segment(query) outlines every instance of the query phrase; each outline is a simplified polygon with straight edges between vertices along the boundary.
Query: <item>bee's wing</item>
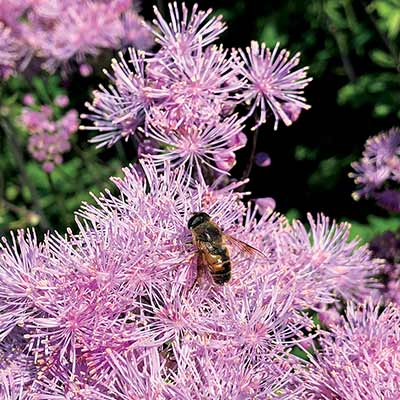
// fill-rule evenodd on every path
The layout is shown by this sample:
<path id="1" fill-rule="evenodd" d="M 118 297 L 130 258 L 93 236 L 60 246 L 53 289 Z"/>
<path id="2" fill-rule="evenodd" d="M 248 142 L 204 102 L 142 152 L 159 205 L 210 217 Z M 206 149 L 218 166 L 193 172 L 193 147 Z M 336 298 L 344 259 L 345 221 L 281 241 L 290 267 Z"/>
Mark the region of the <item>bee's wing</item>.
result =
<path id="1" fill-rule="evenodd" d="M 227 242 L 233 246 L 237 247 L 240 251 L 246 253 L 250 255 L 256 256 L 264 258 L 268 258 L 267 257 L 264 253 L 252 246 L 244 242 L 225 233 L 223 233 L 223 236 L 226 242 Z"/>

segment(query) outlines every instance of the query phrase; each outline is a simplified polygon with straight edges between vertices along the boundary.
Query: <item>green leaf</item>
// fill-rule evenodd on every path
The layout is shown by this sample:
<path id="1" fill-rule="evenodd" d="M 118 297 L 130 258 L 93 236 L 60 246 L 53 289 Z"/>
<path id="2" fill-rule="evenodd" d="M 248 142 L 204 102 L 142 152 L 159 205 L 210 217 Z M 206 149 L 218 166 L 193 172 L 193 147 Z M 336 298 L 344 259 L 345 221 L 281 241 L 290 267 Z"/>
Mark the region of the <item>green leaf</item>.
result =
<path id="1" fill-rule="evenodd" d="M 374 116 L 382 118 L 388 116 L 392 110 L 391 106 L 390 106 L 386 104 L 378 104 L 376 105 L 375 106 L 373 111 L 374 115 Z"/>
<path id="2" fill-rule="evenodd" d="M 342 173 L 343 169 L 349 166 L 352 159 L 350 156 L 344 158 L 340 158 L 332 157 L 321 161 L 316 171 L 309 177 L 308 182 L 310 186 L 318 187 L 320 186 L 326 188 L 324 189 L 333 190 L 338 180 Z"/>
<path id="3" fill-rule="evenodd" d="M 288 41 L 288 39 L 287 35 L 284 35 L 278 32 L 277 26 L 272 23 L 268 21 L 266 21 L 266 23 L 260 34 L 259 39 L 260 37 L 260 42 L 262 42 L 266 43 L 267 47 L 274 47 L 277 42 L 279 42 L 281 46 L 286 46 Z"/>
<path id="4" fill-rule="evenodd" d="M 317 158 L 318 150 L 316 149 L 312 149 L 302 145 L 298 145 L 295 149 L 295 153 L 294 155 L 295 159 L 300 161 L 305 160 L 314 160 Z"/>
<path id="5" fill-rule="evenodd" d="M 286 217 L 289 223 L 290 223 L 294 220 L 299 219 L 300 215 L 300 213 L 297 209 L 291 208 L 293 209 L 289 209 L 286 213 Z"/>
<path id="6" fill-rule="evenodd" d="M 374 49 L 370 54 L 370 56 L 373 62 L 378 65 L 387 68 L 391 68 L 396 67 L 396 62 L 391 54 L 390 54 L 378 49 Z"/>
<path id="7" fill-rule="evenodd" d="M 390 39 L 395 39 L 399 33 L 400 29 L 400 0 L 374 0 L 369 6 L 367 11 L 371 12 L 375 9 L 379 16 L 379 25 L 383 30 L 387 32 Z"/>
<path id="8" fill-rule="evenodd" d="M 44 103 L 50 104 L 52 101 L 49 96 L 48 92 L 46 88 L 46 85 L 42 79 L 36 76 L 32 78 L 32 83 L 40 100 Z"/>
<path id="9" fill-rule="evenodd" d="M 365 243 L 370 241 L 376 236 L 385 232 L 389 230 L 394 231 L 398 229 L 400 225 L 400 217 L 398 216 L 390 217 L 386 218 L 373 215 L 369 215 L 367 218 L 368 223 L 364 224 L 354 221 L 348 221 L 351 223 L 350 236 L 350 240 L 359 237 Z"/>

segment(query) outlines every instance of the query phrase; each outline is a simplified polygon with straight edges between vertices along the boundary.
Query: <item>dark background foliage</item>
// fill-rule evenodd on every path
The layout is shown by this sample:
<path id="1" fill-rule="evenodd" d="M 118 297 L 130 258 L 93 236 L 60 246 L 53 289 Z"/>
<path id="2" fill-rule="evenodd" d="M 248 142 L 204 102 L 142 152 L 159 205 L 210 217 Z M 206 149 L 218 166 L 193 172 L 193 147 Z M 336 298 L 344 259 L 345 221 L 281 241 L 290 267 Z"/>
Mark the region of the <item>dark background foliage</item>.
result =
<path id="1" fill-rule="evenodd" d="M 367 240 L 377 233 L 400 224 L 398 217 L 378 208 L 373 201 L 363 200 L 356 202 L 350 197 L 355 185 L 348 175 L 351 169 L 350 163 L 360 158 L 365 140 L 381 131 L 399 125 L 400 83 L 399 33 L 400 27 L 400 0 L 377 0 L 368 2 L 345 0 L 308 1 L 304 0 L 258 2 L 254 1 L 230 0 L 200 1 L 199 6 L 203 9 L 210 7 L 224 15 L 228 28 L 220 40 L 227 47 L 245 47 L 253 40 L 264 41 L 270 48 L 278 41 L 293 53 L 298 51 L 302 53 L 302 65 L 310 65 L 309 75 L 314 79 L 304 93 L 312 109 L 302 113 L 299 119 L 290 128 L 281 124 L 278 131 L 274 133 L 271 123 L 261 128 L 256 150 L 268 152 L 273 164 L 267 168 L 253 167 L 248 187 L 253 198 L 271 196 L 276 200 L 277 210 L 293 217 L 304 217 L 307 212 L 323 212 L 338 220 L 349 220 L 353 222 L 353 231 Z M 25 171 L 36 189 L 39 200 L 51 227 L 64 230 L 65 226 L 73 224 L 73 212 L 82 200 L 88 200 L 88 190 L 98 192 L 107 186 L 107 176 L 119 174 L 120 165 L 127 165 L 134 155 L 134 151 L 123 142 L 111 149 L 99 151 L 87 143 L 88 133 L 82 132 L 76 135 L 73 149 L 65 158 L 65 163 L 51 174 L 50 181 L 27 153 Z M 0 137 L 0 194 L 3 201 L 0 205 L 0 224 L 4 233 L 9 229 L 37 224 L 45 228 L 39 217 L 33 220 L 27 210 L 38 216 L 33 199 L 21 175 L 21 171 L 6 136 Z M 66 91 L 79 111 L 84 111 L 84 102 L 89 99 L 91 90 L 101 81 L 106 82 L 100 68 L 109 65 L 110 53 L 97 60 L 96 73 L 86 80 L 74 74 L 62 83 L 49 84 L 49 78 L 42 73 L 31 86 L 23 77 L 14 79 L 2 90 L 2 104 L 15 118 L 22 95 L 28 91 L 38 91 L 43 82 L 50 93 L 54 85 Z M 251 135 L 249 132 L 249 145 L 238 153 L 238 162 L 231 174 L 240 177 L 250 155 Z M 153 19 L 152 2 L 145 1 L 142 15 L 148 20 Z M 165 12 L 166 2 L 158 1 L 158 6 Z M 22 132 L 19 139 L 22 145 L 26 139 Z M 195 3 L 187 0 L 188 5 Z"/>

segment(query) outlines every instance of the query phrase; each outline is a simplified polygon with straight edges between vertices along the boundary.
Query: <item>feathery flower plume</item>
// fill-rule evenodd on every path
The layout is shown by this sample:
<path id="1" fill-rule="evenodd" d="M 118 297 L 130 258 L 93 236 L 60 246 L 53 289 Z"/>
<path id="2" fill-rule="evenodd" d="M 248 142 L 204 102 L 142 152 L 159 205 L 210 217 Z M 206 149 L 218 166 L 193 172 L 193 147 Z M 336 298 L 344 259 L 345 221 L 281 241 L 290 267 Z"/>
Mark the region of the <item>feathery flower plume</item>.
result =
<path id="1" fill-rule="evenodd" d="M 156 18 L 153 22 L 154 26 L 148 28 L 160 46 L 159 50 L 153 54 L 137 53 L 131 50 L 127 56 L 120 53 L 119 60 L 112 63 L 113 74 L 106 73 L 112 84 L 107 88 L 101 86 L 94 94 L 94 100 L 86 105 L 90 112 L 81 116 L 93 122 L 93 126 L 83 126 L 81 129 L 99 131 L 98 135 L 90 140 L 99 147 L 112 145 L 119 139 L 132 137 L 141 155 L 144 147 L 139 144 L 147 137 L 152 138 L 152 149 L 146 153 L 159 164 L 169 160 L 173 165 L 188 164 L 188 180 L 196 179 L 203 180 L 215 179 L 216 174 L 227 173 L 236 163 L 235 152 L 245 144 L 244 134 L 233 127 L 232 132 L 224 132 L 234 117 L 236 105 L 244 102 L 250 103 L 253 98 L 257 98 L 246 118 L 238 117 L 240 125 L 252 114 L 262 99 L 267 98 L 276 115 L 288 124 L 297 119 L 302 108 L 308 108 L 300 94 L 309 81 L 306 77 L 306 68 L 291 71 L 299 62 L 299 54 L 288 60 L 288 51 L 283 50 L 277 55 L 277 46 L 272 55 L 262 46 L 262 52 L 248 61 L 241 50 L 244 60 L 240 60 L 236 51 L 228 51 L 213 43 L 226 28 L 220 17 L 210 17 L 212 9 L 205 12 L 198 9 L 197 3 L 190 12 L 185 4 L 179 5 L 175 2 L 169 4 L 169 21 L 154 7 Z M 264 87 L 262 96 L 253 93 L 252 77 L 256 77 Z M 252 73 L 253 66 L 258 72 Z"/>
<path id="2" fill-rule="evenodd" d="M 16 63 L 21 56 L 21 51 L 20 44 L 17 39 L 13 37 L 12 33 L 10 28 L 4 25 L 0 19 L 0 78 L 5 80 L 15 71 Z"/>
<path id="3" fill-rule="evenodd" d="M 29 389 L 40 399 L 56 399 L 63 393 L 69 397 L 115 400 L 131 397 L 157 396 L 162 399 L 201 398 L 207 391 L 219 398 L 235 396 L 296 398 L 305 388 L 294 372 L 302 365 L 289 354 L 293 346 L 307 341 L 314 324 L 302 311 L 304 307 L 317 308 L 334 300 L 334 289 L 342 274 L 347 275 L 345 255 L 353 263 L 356 259 L 368 269 L 371 264 L 366 253 L 357 253 L 353 244 L 345 245 L 346 236 L 341 234 L 326 235 L 345 228 L 328 227 L 326 220 L 313 228 L 312 242 L 299 222 L 292 228 L 281 215 L 266 213 L 257 221 L 257 209 L 248 208 L 241 202 L 241 194 L 233 192 L 231 186 L 214 191 L 201 182 L 192 187 L 187 186 L 185 165 L 175 168 L 166 163 L 160 175 L 152 160 L 141 161 L 141 172 L 134 168 L 125 168 L 124 177 L 113 179 L 121 195 L 115 196 L 108 192 L 95 199 L 96 205 L 84 204 L 77 215 L 78 233 L 68 230 L 66 235 L 50 234 L 39 246 L 34 237 L 20 233 L 11 245 L 4 242 L 0 245 L 3 293 L 0 297 L 3 341 L 14 336 L 15 329 L 21 330 L 26 346 L 26 355 L 34 360 L 35 380 Z M 266 256 L 250 256 L 231 246 L 232 278 L 225 286 L 216 285 L 206 271 L 196 282 L 197 259 L 187 222 L 192 213 L 201 210 L 207 212 L 224 231 L 262 251 Z M 216 376 L 220 376 L 229 383 L 225 386 Z M 321 249 L 325 250 L 323 264 L 321 260 Z M 358 285 L 369 283 L 359 278 Z M 327 262 L 326 253 L 332 251 Z"/>
<path id="4" fill-rule="evenodd" d="M 366 198 L 371 197 L 375 198 L 380 206 L 390 211 L 396 212 L 400 212 L 400 197 L 398 189 L 394 190 L 389 186 L 398 184 L 400 181 L 400 129 L 393 128 L 388 131 L 381 133 L 368 139 L 365 146 L 361 160 L 351 164 L 354 170 L 349 175 L 359 187 L 352 195 L 356 201 L 362 197 Z"/>
<path id="5" fill-rule="evenodd" d="M 303 90 L 313 78 L 306 78 L 308 66 L 292 71 L 299 63 L 300 53 L 296 53 L 291 59 L 288 50 L 283 49 L 279 51 L 279 43 L 277 43 L 272 52 L 268 47 L 267 49 L 264 42 L 260 45 L 257 41 L 252 41 L 251 46 L 246 48 L 246 52 L 239 48 L 239 53 L 244 63 L 240 70 L 241 74 L 245 77 L 246 81 L 242 95 L 243 101 L 252 105 L 249 113 L 252 114 L 258 110 L 260 114 L 257 123 L 252 129 L 254 130 L 262 124 L 266 122 L 268 109 L 273 113 L 275 120 L 274 129 L 276 130 L 280 119 L 288 126 L 296 119 L 287 107 L 291 104 L 301 109 L 309 109 L 310 107 L 302 96 Z"/>
<path id="6" fill-rule="evenodd" d="M 101 85 L 98 90 L 93 93 L 94 97 L 92 104 L 86 102 L 86 106 L 92 114 L 82 114 L 81 117 L 93 121 L 94 126 L 81 126 L 80 129 L 98 131 L 101 133 L 90 140 L 93 143 L 97 143 L 97 147 L 107 146 L 111 146 L 122 138 L 128 140 L 130 136 L 137 134 L 137 128 L 145 122 L 146 111 L 150 104 L 150 99 L 147 93 L 147 84 L 144 69 L 145 53 L 136 51 L 130 47 L 129 52 L 129 61 L 125 61 L 123 54 L 119 53 L 120 62 L 113 58 L 112 63 L 113 75 L 105 71 L 108 77 L 114 83 L 107 88 Z"/>
<path id="7" fill-rule="evenodd" d="M 34 365 L 34 360 L 32 355 L 28 355 L 27 343 L 22 334 L 22 329 L 17 327 L 10 335 L 0 342 L 0 393 L 1 399 L 8 400 L 27 400 L 30 389 L 36 374 L 36 369 Z"/>
<path id="8" fill-rule="evenodd" d="M 136 3 L 131 0 L 112 0 L 107 2 L 100 0 L 71 0 L 55 1 L 51 0 L 29 1 L 13 1 L 1 0 L 0 5 L 0 19 L 10 31 L 12 39 L 18 42 L 23 53 L 29 54 L 30 58 L 35 57 L 42 63 L 42 67 L 51 71 L 60 66 L 65 69 L 72 62 L 83 65 L 88 56 L 97 56 L 103 49 L 119 49 L 125 46 L 132 46 L 145 49 L 150 47 L 152 43 L 149 33 L 143 25 L 143 21 L 132 7 Z"/>
<path id="9" fill-rule="evenodd" d="M 71 136 L 78 130 L 78 116 L 77 111 L 73 109 L 68 111 L 65 115 L 56 121 L 53 110 L 50 106 L 46 105 L 40 107 L 39 111 L 36 111 L 32 108 L 24 107 L 20 119 L 21 125 L 29 132 L 28 149 L 32 156 L 38 161 L 42 163 L 42 167 L 45 172 L 50 173 L 58 165 L 63 162 L 62 154 L 70 150 L 70 142 Z M 68 104 L 69 100 L 67 96 L 63 95 L 56 98 L 54 104 L 59 107 L 64 107 Z M 36 109 L 35 105 L 31 105 Z"/>
<path id="10" fill-rule="evenodd" d="M 306 372 L 305 381 L 309 398 L 321 398 L 329 400 L 344 399 L 365 400 L 396 399 L 400 391 L 400 376 L 398 355 L 400 351 L 400 309 L 394 305 L 388 305 L 381 313 L 379 305 L 374 305 L 370 300 L 359 306 L 349 303 L 345 315 L 341 317 L 340 323 L 331 326 L 331 331 L 325 335 L 320 336 L 320 343 L 321 349 Z"/>
<path id="11" fill-rule="evenodd" d="M 171 22 L 167 22 L 155 6 L 154 13 L 156 17 L 153 21 L 154 28 L 148 27 L 156 38 L 155 41 L 161 45 L 163 49 L 167 50 L 170 55 L 174 57 L 189 54 L 200 47 L 205 47 L 216 41 L 226 28 L 225 23 L 221 21 L 222 16 L 208 18 L 212 12 L 211 8 L 206 11 L 198 10 L 198 4 L 195 4 L 190 12 L 184 3 L 181 4 L 182 14 L 180 11 L 177 2 L 168 3 L 168 6 Z"/>
<path id="12" fill-rule="evenodd" d="M 400 306 L 400 231 L 398 230 L 397 232 L 387 231 L 382 234 L 377 236 L 369 243 L 369 247 L 375 257 L 383 259 L 385 262 L 381 269 L 379 276 L 381 279 L 383 284 L 379 292 L 385 303 L 389 303 L 392 302 Z"/>
<path id="13" fill-rule="evenodd" d="M 373 288 L 380 287 L 373 277 L 382 266 L 382 262 L 377 259 L 373 259 L 367 245 L 361 246 L 358 239 L 350 241 L 348 239 L 350 232 L 350 224 L 344 223 L 337 225 L 334 220 L 331 224 L 329 218 L 319 213 L 315 221 L 309 213 L 308 220 L 311 229 L 307 231 L 303 224 L 297 220 L 293 222 L 284 239 L 284 248 L 291 249 L 287 254 L 293 254 L 305 264 L 310 263 L 313 267 L 313 274 L 315 279 L 321 279 L 338 296 L 346 300 L 362 300 L 371 295 Z"/>
<path id="14" fill-rule="evenodd" d="M 0 324 L 0 341 L 7 337 L 17 326 L 23 327 L 29 318 L 36 313 L 35 304 L 46 289 L 49 283 L 49 281 L 45 263 L 46 257 L 42 246 L 38 244 L 35 233 L 19 231 L 16 236 L 12 233 L 12 243 L 6 242 L 4 238 L 0 246 Z"/>
<path id="15" fill-rule="evenodd" d="M 203 174 L 202 169 L 204 165 L 218 172 L 224 173 L 232 167 L 221 165 L 222 157 L 229 149 L 229 145 L 236 135 L 240 133 L 243 128 L 241 121 L 237 119 L 237 114 L 214 126 L 209 126 L 203 129 L 194 126 L 188 131 L 180 135 L 180 130 L 172 131 L 165 131 L 150 125 L 148 131 L 148 136 L 158 142 L 170 147 L 168 152 L 163 149 L 154 149 L 155 154 L 152 157 L 156 163 L 162 165 L 166 160 L 170 161 L 173 167 L 184 165 L 187 172 L 187 176 L 195 176 L 202 180 Z M 235 159 L 233 151 L 231 156 L 235 162 Z M 223 160 L 229 163 L 229 159 Z"/>

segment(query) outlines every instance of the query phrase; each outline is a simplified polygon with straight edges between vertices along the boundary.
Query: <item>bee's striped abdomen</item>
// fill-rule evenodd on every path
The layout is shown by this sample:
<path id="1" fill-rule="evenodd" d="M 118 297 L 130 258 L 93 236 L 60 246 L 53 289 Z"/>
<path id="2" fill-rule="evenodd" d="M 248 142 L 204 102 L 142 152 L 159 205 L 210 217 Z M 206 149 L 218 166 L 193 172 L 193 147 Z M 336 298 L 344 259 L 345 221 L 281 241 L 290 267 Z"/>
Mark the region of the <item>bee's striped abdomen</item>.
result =
<path id="1" fill-rule="evenodd" d="M 217 263 L 214 263 L 209 266 L 210 272 L 215 283 L 222 285 L 230 280 L 231 276 L 231 264 L 229 255 L 228 250 L 224 245 L 220 247 L 215 249 L 215 253 L 214 251 L 209 252 L 213 255 L 218 256 L 219 259 Z"/>

